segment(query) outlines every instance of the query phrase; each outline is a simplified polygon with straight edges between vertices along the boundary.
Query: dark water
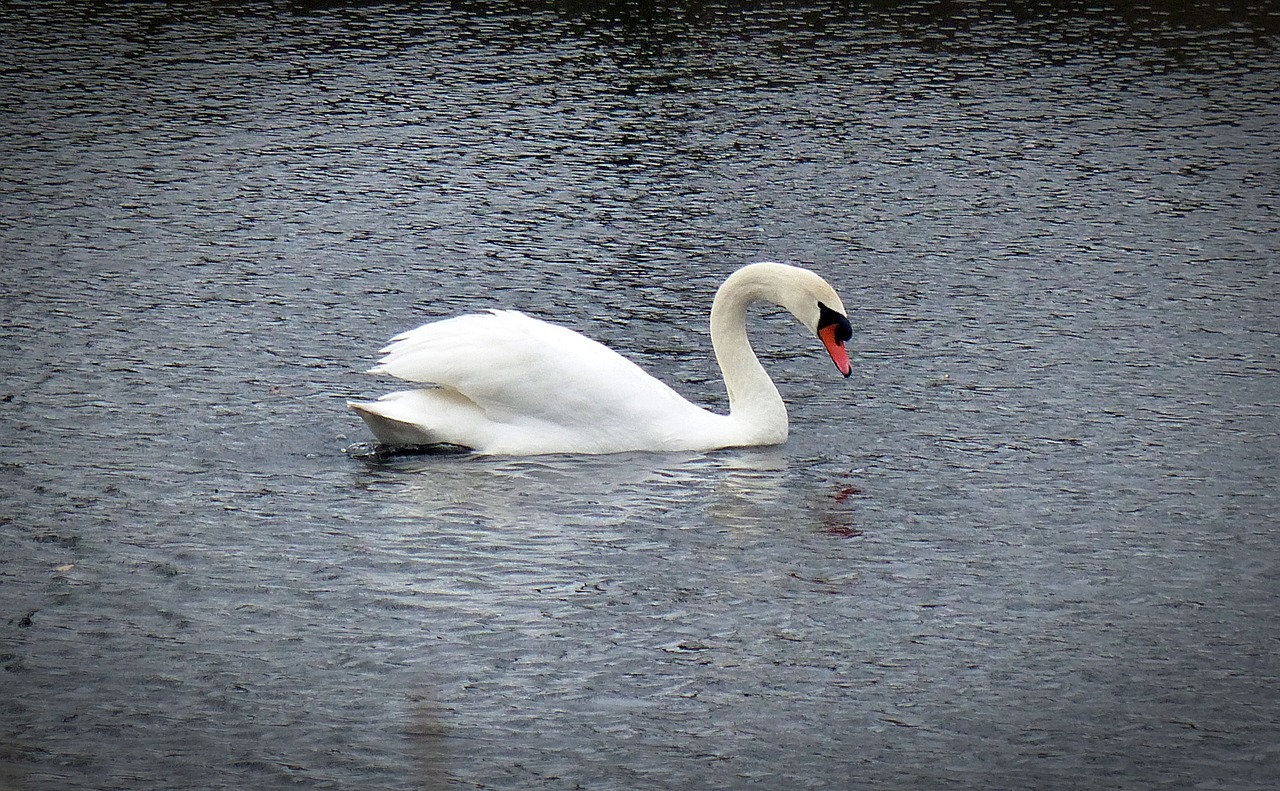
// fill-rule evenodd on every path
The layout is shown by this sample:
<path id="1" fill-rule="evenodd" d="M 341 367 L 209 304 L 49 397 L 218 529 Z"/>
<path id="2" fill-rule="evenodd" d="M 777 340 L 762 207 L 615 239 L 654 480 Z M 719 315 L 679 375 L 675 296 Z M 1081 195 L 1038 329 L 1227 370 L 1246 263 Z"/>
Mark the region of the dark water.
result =
<path id="1" fill-rule="evenodd" d="M 1280 17 L 1266 7 L 1015 10 L 947 4 L 786 7 L 527 6 L 7 4 L 0 8 L 3 199 L 0 217 L 0 788 L 14 789 L 331 788 L 864 788 L 1263 789 L 1280 773 L 1280 528 L 1277 511 L 1280 291 Z M 343 449 L 368 437 L 343 402 L 387 389 L 364 373 L 387 336 L 434 316 L 502 304 L 555 318 L 621 349 L 698 401 L 724 404 L 702 329 L 715 284 L 740 263 L 764 258 L 811 265 L 841 289 L 855 326 L 855 376 L 844 382 L 789 320 L 763 314 L 754 336 L 792 409 L 792 441 L 781 449 L 575 459 L 353 458 Z"/>

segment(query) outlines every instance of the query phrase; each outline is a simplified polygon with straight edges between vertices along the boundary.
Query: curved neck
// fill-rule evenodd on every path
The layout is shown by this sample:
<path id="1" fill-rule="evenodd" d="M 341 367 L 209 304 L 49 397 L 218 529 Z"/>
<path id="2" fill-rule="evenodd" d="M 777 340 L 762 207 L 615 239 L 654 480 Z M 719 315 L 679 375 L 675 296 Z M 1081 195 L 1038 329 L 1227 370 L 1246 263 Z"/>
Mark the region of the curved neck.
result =
<path id="1" fill-rule="evenodd" d="M 785 440 L 787 433 L 787 417 L 785 405 L 776 387 L 754 353 L 746 333 L 746 315 L 750 304 L 765 298 L 757 283 L 735 277 L 727 279 L 717 292 L 713 303 L 710 320 L 710 330 L 714 352 L 722 373 L 729 400 L 731 420 L 742 424 L 742 430 L 755 443 L 763 444 Z"/>

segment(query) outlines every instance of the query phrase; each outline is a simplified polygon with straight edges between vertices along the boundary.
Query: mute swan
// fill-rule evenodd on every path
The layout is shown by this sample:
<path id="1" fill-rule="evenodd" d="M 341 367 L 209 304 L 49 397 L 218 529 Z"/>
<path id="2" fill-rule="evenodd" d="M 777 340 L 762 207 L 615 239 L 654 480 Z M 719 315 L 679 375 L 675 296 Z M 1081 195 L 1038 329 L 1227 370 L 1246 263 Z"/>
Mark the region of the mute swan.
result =
<path id="1" fill-rule="evenodd" d="M 348 402 L 382 443 L 394 446 L 459 445 L 483 454 L 526 455 L 553 453 L 595 454 L 628 451 L 679 451 L 780 444 L 788 438 L 788 419 L 784 402 L 750 346 L 744 325 L 749 305 L 764 300 L 783 306 L 820 338 L 840 372 L 847 378 L 852 369 L 843 343 L 853 334 L 839 295 L 820 277 L 807 269 L 775 263 L 756 263 L 737 270 L 718 288 L 710 314 L 710 336 L 729 396 L 729 415 L 716 414 L 694 405 L 618 353 L 571 330 L 505 309 L 435 321 L 395 336 L 372 372 L 432 386 L 391 393 L 373 402 Z"/>

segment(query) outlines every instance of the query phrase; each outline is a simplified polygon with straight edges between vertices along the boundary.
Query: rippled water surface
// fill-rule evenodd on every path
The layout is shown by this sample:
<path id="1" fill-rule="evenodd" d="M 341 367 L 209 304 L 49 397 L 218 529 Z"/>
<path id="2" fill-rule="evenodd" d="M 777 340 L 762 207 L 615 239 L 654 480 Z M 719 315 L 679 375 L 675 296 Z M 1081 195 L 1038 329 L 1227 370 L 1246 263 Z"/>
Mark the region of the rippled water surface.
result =
<path id="1" fill-rule="evenodd" d="M 857 7 L 552 5 L 16 4 L 0 7 L 3 196 L 0 204 L 0 787 L 11 789 L 332 788 L 811 788 L 1264 789 L 1280 774 L 1280 533 L 1276 502 L 1280 308 L 1280 17 L 1266 8 L 1044 12 L 930 3 Z M 725 405 L 703 330 L 714 286 L 740 263 L 768 258 L 812 266 L 841 290 L 854 325 L 855 376 L 845 382 L 791 320 L 761 310 L 753 337 L 791 407 L 792 439 L 782 448 L 589 458 L 359 457 L 344 451 L 370 437 L 343 404 L 391 386 L 362 373 L 388 336 L 433 317 L 501 305 L 553 318 L 613 345 L 703 404 Z"/>

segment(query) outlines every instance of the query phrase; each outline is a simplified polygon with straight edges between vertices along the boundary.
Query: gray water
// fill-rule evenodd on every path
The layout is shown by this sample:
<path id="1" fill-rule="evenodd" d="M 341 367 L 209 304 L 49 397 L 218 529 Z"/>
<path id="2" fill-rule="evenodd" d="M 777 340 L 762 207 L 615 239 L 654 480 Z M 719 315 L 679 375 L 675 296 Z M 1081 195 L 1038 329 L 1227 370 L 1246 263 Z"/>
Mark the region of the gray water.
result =
<path id="1" fill-rule="evenodd" d="M 3 200 L 0 216 L 0 787 L 7 789 L 665 789 L 1264 789 L 1280 774 L 1280 526 L 1277 519 L 1280 273 L 1280 16 L 1265 7 L 1016 11 L 929 3 L 859 7 L 564 5 L 59 4 L 10 2 L 0 8 Z M 740 263 L 771 258 L 814 267 L 841 291 L 853 322 L 855 375 L 846 382 L 791 319 L 761 310 L 752 336 L 790 406 L 793 438 L 782 448 L 585 458 L 365 457 L 366 430 L 343 403 L 395 387 L 364 374 L 388 336 L 434 317 L 513 306 L 584 331 L 624 352 L 697 402 L 725 407 L 703 329 L 715 285 Z"/>

